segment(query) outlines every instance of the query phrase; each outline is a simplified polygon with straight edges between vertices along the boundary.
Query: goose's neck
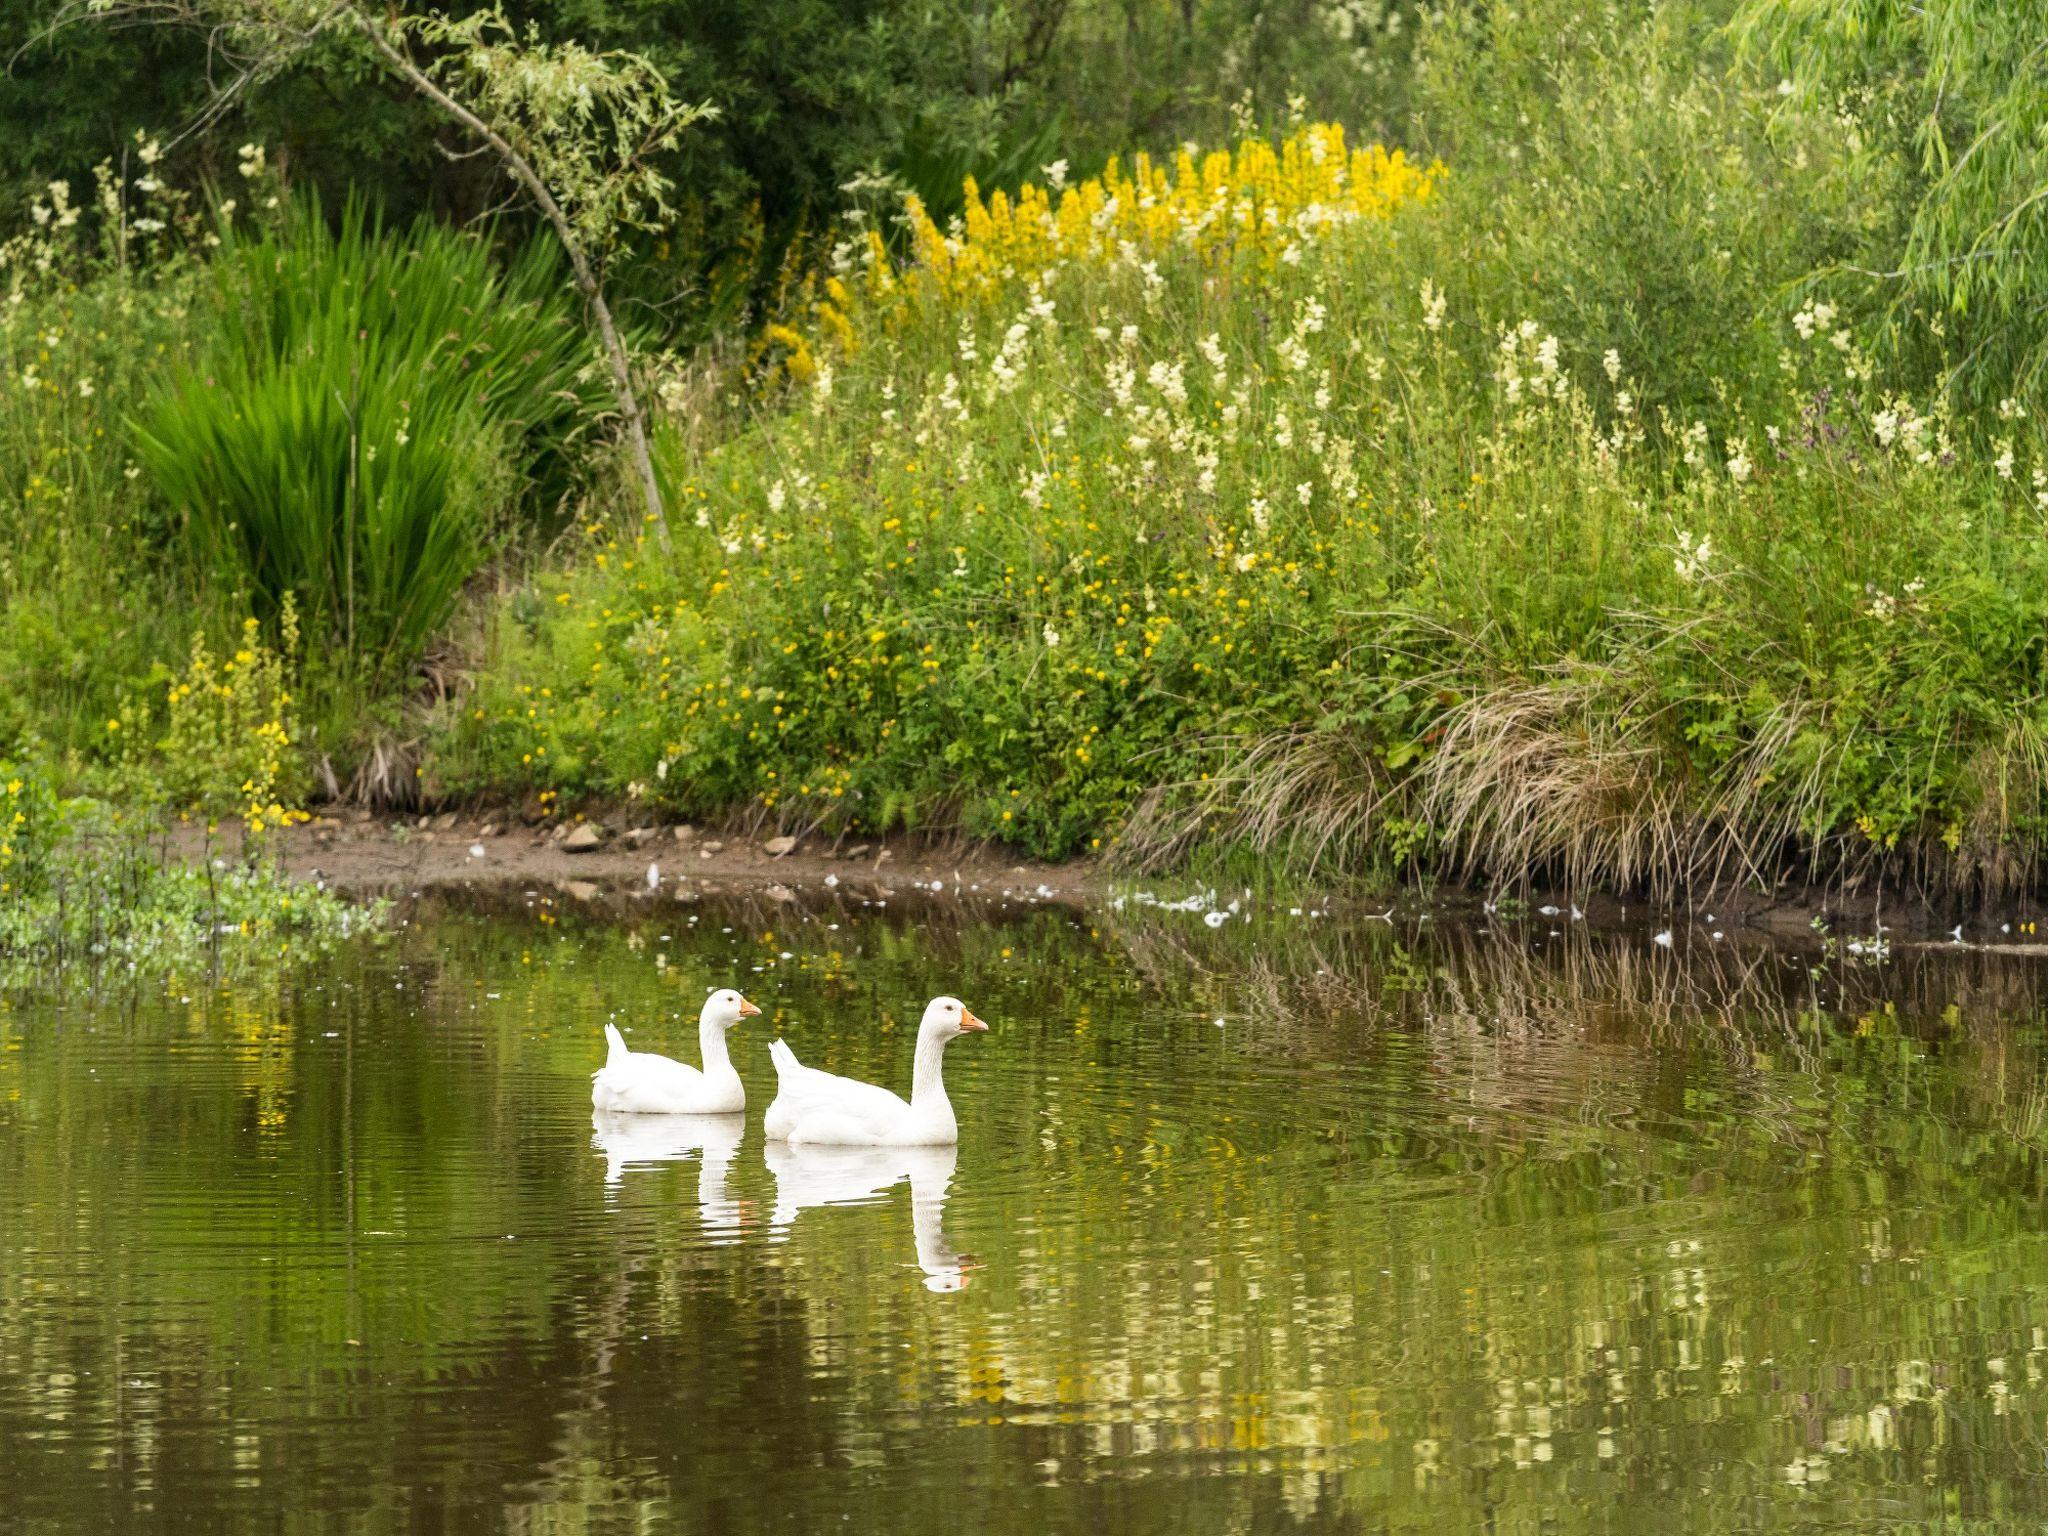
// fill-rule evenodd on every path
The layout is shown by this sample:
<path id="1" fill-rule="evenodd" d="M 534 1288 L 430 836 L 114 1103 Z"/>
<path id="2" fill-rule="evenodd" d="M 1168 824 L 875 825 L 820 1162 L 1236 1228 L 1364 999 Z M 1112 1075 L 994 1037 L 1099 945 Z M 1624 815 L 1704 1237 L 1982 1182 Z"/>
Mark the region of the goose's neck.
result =
<path id="1" fill-rule="evenodd" d="M 911 1102 L 913 1109 L 920 1113 L 932 1112 L 950 1116 L 951 1110 L 942 1079 L 942 1070 L 946 1041 L 943 1037 L 920 1035 L 917 1045 L 914 1066 Z"/>
<path id="2" fill-rule="evenodd" d="M 715 1022 L 700 1022 L 700 1047 L 704 1073 L 707 1077 L 736 1075 L 730 1060 L 725 1029 Z"/>

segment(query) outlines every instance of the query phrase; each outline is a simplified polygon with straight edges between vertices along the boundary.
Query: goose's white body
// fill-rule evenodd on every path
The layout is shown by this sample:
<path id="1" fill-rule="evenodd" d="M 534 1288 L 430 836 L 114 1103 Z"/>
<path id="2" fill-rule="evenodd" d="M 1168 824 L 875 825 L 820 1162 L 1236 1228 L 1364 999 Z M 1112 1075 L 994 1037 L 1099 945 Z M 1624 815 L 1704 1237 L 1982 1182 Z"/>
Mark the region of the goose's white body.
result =
<path id="1" fill-rule="evenodd" d="M 986 1026 L 954 998 L 940 997 L 928 1004 L 918 1033 L 911 1096 L 909 1101 L 886 1089 L 803 1065 L 785 1040 L 773 1040 L 770 1049 L 778 1077 L 778 1091 L 764 1118 L 764 1130 L 771 1141 L 850 1146 L 933 1146 L 957 1143 L 957 1122 L 942 1081 L 944 1047 L 959 1034 L 986 1030 Z"/>
<path id="2" fill-rule="evenodd" d="M 605 1024 L 608 1053 L 606 1065 L 593 1074 L 593 1109 L 616 1113 L 701 1115 L 735 1113 L 745 1109 L 744 1088 L 730 1060 L 725 1033 L 742 1019 L 760 1011 L 734 991 L 727 989 L 711 994 L 700 1015 L 699 1030 L 702 1070 L 660 1055 L 630 1051 L 615 1025 Z"/>

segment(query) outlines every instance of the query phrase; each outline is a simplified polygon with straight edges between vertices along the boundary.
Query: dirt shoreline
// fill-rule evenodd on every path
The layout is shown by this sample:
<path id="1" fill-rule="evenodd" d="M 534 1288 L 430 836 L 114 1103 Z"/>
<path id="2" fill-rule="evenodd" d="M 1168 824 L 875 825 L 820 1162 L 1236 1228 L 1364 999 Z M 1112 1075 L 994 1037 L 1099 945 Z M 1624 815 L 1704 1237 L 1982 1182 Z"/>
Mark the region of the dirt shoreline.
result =
<path id="1" fill-rule="evenodd" d="M 528 825 L 515 813 L 394 816 L 355 809 L 323 814 L 272 837 L 282 872 L 353 896 L 410 898 L 430 893 L 487 893 L 543 887 L 585 902 L 659 891 L 674 900 L 731 893 L 793 901 L 804 892 L 891 895 L 911 889 L 932 896 L 1098 907 L 1137 884 L 1185 895 L 1187 878 L 1135 881 L 1091 860 L 1049 864 L 970 842 L 760 837 L 678 824 L 632 826 L 596 820 Z M 1745 890 L 1699 893 L 1683 904 L 1530 893 L 1498 910 L 1483 892 L 1441 888 L 1372 899 L 1362 892 L 1318 894 L 1321 907 L 1484 923 L 1496 918 L 1585 922 L 1595 929 L 1654 927 L 1804 947 L 1824 943 L 1820 924 L 1841 939 L 1881 934 L 1891 943 L 2048 957 L 2048 913 L 2024 901 L 1962 913 L 1901 891 L 1825 889 L 1788 883 L 1772 894 Z M 172 856 L 192 860 L 239 853 L 244 831 L 232 821 L 210 836 L 197 824 L 180 825 L 171 835 Z"/>
<path id="2" fill-rule="evenodd" d="M 1044 864 L 971 844 L 918 845 L 900 840 L 752 838 L 683 824 L 614 828 L 598 821 L 526 826 L 515 817 L 441 815 L 398 817 L 355 811 L 322 816 L 272 835 L 272 847 L 284 874 L 362 898 L 517 885 L 550 886 L 586 899 L 627 888 L 698 892 L 911 885 L 927 890 L 977 891 L 1081 906 L 1109 896 L 1108 875 L 1094 863 Z M 196 824 L 181 826 L 171 836 L 172 853 L 184 859 L 239 855 L 244 829 L 231 821 L 210 837 Z"/>

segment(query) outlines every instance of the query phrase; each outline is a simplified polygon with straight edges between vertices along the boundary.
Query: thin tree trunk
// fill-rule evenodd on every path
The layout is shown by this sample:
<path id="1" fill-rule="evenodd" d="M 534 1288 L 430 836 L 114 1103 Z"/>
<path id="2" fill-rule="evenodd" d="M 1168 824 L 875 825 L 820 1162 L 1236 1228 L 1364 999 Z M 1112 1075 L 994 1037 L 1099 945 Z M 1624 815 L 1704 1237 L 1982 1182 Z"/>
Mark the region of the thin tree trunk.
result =
<path id="1" fill-rule="evenodd" d="M 610 368 L 613 390 L 650 516 L 663 551 L 670 549 L 670 536 L 646 429 L 646 420 L 631 381 L 630 362 L 594 270 L 573 227 L 551 191 L 516 147 L 446 91 L 385 36 L 371 17 L 350 5 L 347 13 L 386 64 L 409 85 L 486 144 L 529 195 L 553 229 L 570 260 L 574 280 L 596 320 Z"/>

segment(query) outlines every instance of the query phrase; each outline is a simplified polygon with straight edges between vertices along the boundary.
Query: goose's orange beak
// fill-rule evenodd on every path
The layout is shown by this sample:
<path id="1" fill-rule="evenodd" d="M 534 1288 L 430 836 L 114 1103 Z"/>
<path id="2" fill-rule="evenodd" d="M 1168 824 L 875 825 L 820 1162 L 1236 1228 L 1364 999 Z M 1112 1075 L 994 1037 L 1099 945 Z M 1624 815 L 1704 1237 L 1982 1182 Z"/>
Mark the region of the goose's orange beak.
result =
<path id="1" fill-rule="evenodd" d="M 742 997 L 739 1012 L 741 1018 L 759 1016 L 762 1011 L 758 1006 Z"/>
<path id="2" fill-rule="evenodd" d="M 989 1026 L 982 1020 L 969 1011 L 963 1008 L 961 1027 L 962 1032 L 987 1032 Z"/>

